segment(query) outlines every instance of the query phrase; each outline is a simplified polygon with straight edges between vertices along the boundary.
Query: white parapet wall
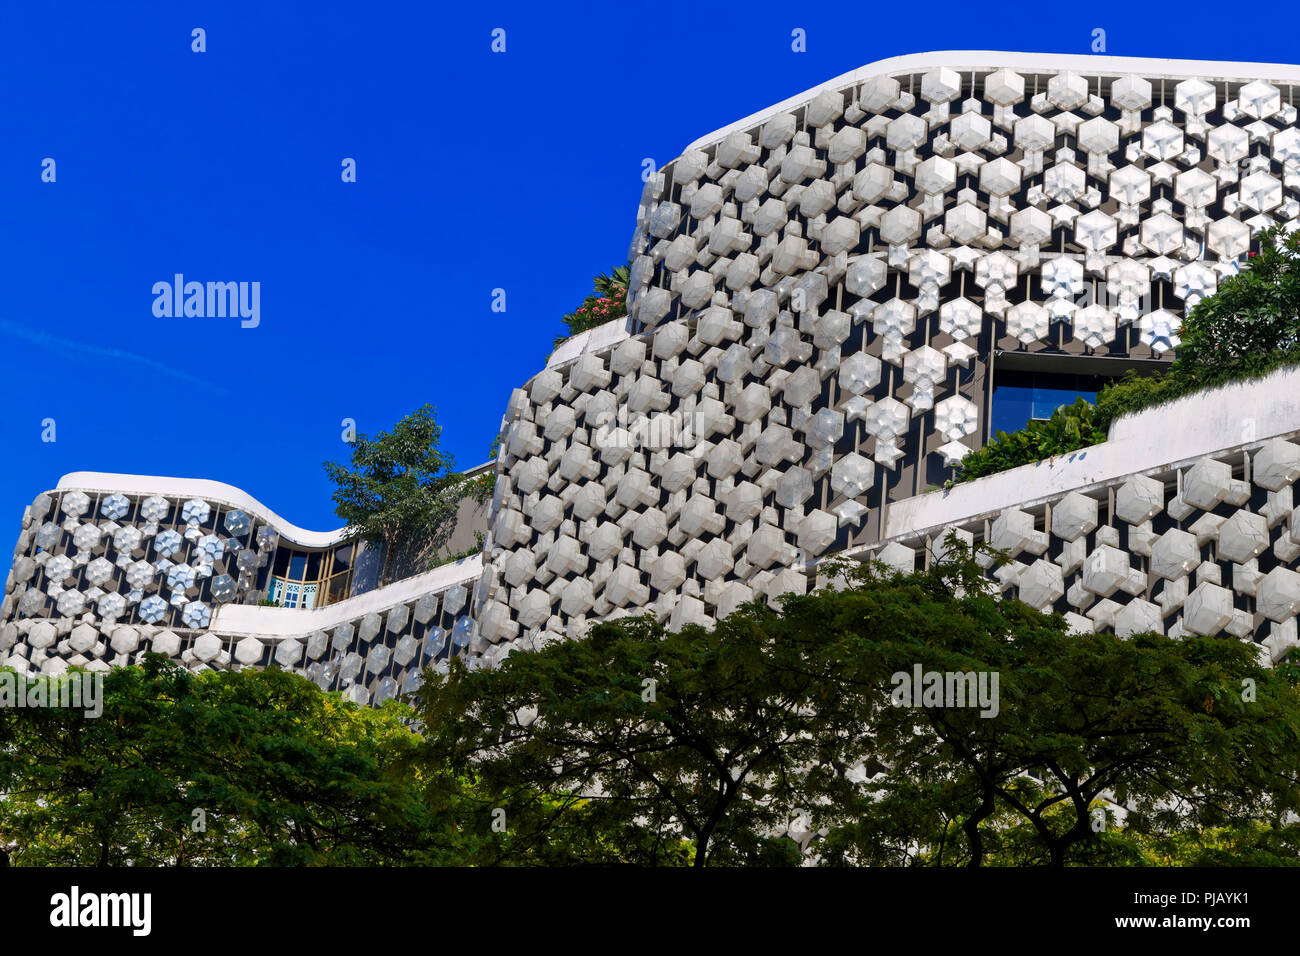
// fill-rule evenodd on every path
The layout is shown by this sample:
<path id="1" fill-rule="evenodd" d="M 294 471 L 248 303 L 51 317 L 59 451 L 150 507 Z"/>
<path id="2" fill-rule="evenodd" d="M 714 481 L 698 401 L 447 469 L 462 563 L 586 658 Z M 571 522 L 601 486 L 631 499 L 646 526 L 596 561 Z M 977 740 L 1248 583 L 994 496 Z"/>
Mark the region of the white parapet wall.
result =
<path id="1" fill-rule="evenodd" d="M 240 604 L 223 605 L 215 613 L 209 630 L 223 637 L 241 638 L 251 636 L 269 640 L 305 637 L 314 631 L 327 630 L 374 613 L 381 613 L 431 594 L 440 594 L 457 585 L 472 587 L 482 572 L 481 553 L 466 558 L 323 607 L 307 610 Z"/>
<path id="2" fill-rule="evenodd" d="M 927 563 L 952 531 L 969 543 L 978 538 L 1005 556 L 1005 562 L 982 559 L 998 590 L 1043 611 L 1061 613 L 1076 633 L 1110 629 L 1121 636 L 1150 631 L 1172 636 L 1228 634 L 1254 644 L 1262 663 L 1276 663 L 1298 646 L 1297 615 L 1300 611 L 1300 516 L 1292 488 L 1300 476 L 1300 369 L 1290 368 L 1259 379 L 1215 388 L 1114 422 L 1109 441 L 1060 458 L 1018 468 L 893 505 L 887 522 L 889 537 L 879 545 L 845 555 L 873 559 L 905 572 Z"/>
<path id="3" fill-rule="evenodd" d="M 1014 507 L 1032 507 L 1069 493 L 1115 482 L 1132 475 L 1168 470 L 1207 456 L 1234 452 L 1269 438 L 1300 433 L 1300 366 L 1276 371 L 1264 378 L 1234 383 L 1189 396 L 1114 421 L 1106 442 L 888 505 L 884 541 L 926 533 L 935 529 L 964 523 Z"/>
<path id="4" fill-rule="evenodd" d="M 612 348 L 629 336 L 627 318 L 622 318 L 604 323 L 596 327 L 577 334 L 563 341 L 549 356 L 546 364 L 547 368 L 557 368 L 571 364 L 586 353 L 602 353 Z"/>

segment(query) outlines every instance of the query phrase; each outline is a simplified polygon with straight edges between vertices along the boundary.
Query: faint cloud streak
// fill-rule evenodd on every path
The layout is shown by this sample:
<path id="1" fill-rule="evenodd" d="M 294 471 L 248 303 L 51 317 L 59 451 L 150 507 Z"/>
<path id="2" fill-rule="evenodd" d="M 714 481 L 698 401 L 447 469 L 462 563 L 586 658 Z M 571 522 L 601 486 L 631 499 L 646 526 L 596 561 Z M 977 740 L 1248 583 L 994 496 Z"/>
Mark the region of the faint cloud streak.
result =
<path id="1" fill-rule="evenodd" d="M 143 366 L 157 373 L 191 385 L 196 385 L 221 394 L 228 394 L 228 390 L 221 386 L 189 374 L 149 357 L 118 349 L 64 339 L 5 320 L 0 319 L 0 334 L 5 334 L 43 348 Z"/>

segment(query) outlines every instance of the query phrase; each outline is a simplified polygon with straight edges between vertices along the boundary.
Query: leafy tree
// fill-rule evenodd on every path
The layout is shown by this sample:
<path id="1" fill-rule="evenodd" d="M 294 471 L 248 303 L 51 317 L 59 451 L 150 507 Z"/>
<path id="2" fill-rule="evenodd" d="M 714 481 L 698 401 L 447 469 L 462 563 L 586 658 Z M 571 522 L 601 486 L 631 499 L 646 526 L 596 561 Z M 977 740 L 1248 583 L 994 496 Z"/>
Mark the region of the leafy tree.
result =
<path id="1" fill-rule="evenodd" d="M 1258 252 L 1251 255 L 1242 271 L 1224 280 L 1216 293 L 1201 300 L 1190 312 L 1182 329 L 1176 364 L 1179 372 L 1210 381 L 1265 369 L 1268 358 L 1278 352 L 1294 352 L 1300 342 L 1300 233 L 1286 233 L 1282 227 L 1272 227 L 1258 235 Z"/>
<path id="2" fill-rule="evenodd" d="M 962 562 L 938 561 L 926 572 L 872 579 L 873 570 L 851 572 L 866 585 L 843 595 L 819 593 L 796 603 L 810 624 L 831 614 L 861 622 L 837 651 L 848 662 L 882 659 L 902 673 L 919 663 L 924 672 L 998 674 L 1000 705 L 995 718 L 969 707 L 881 708 L 872 727 L 879 761 L 891 771 L 871 784 L 875 793 L 835 812 L 860 818 L 837 830 L 832 819 L 827 854 L 845 862 L 879 862 L 882 845 L 896 855 L 917 842 L 916 819 L 926 806 L 929 820 L 951 822 L 922 841 L 937 861 L 946 841 L 949 860 L 975 865 L 985 862 L 990 840 L 1003 840 L 1007 823 L 1021 827 L 1021 863 L 1095 862 L 1105 845 L 1099 834 L 1107 798 L 1128 807 L 1124 839 L 1184 836 L 1211 827 L 1245 828 L 1263 820 L 1278 829 L 1300 805 L 1299 702 L 1292 668 L 1262 668 L 1252 645 L 1227 637 L 1173 639 L 1158 635 L 1069 634 L 1064 619 L 994 595 Z M 841 694 L 879 694 L 878 689 L 846 681 Z"/>
<path id="3" fill-rule="evenodd" d="M 593 278 L 593 293 L 587 296 L 580 307 L 563 317 L 567 330 L 566 334 L 555 339 L 556 346 L 571 336 L 626 315 L 626 300 L 630 278 L 630 267 L 625 265 L 614 269 L 611 275 L 601 273 Z"/>
<path id="4" fill-rule="evenodd" d="M 496 483 L 496 470 L 493 466 L 473 480 L 470 485 L 469 492 L 479 504 L 485 504 L 491 500 L 494 494 Z M 495 465 L 500 448 L 500 436 L 498 435 L 490 445 L 488 461 Z"/>
<path id="5" fill-rule="evenodd" d="M 143 666 L 119 668 L 106 674 L 102 717 L 85 717 L 82 711 L 47 708 L 0 708 L 0 843 L 17 843 L 11 854 L 16 865 L 170 866 L 435 863 L 460 861 L 474 838 L 424 797 L 432 786 L 453 797 L 463 786 L 425 771 L 412 773 L 407 760 L 418 744 L 406 708 L 389 701 L 383 709 L 360 708 L 298 676 L 275 669 L 191 673 L 160 656 L 148 655 Z"/>
<path id="6" fill-rule="evenodd" d="M 464 778 L 444 767 L 440 789 L 429 789 L 430 803 L 453 815 L 457 832 L 466 835 L 458 845 L 461 865 L 490 866 L 605 866 L 638 865 L 683 866 L 691 864 L 691 845 L 669 830 L 657 833 L 629 822 L 605 800 L 588 799 L 574 793 L 541 793 L 523 785 L 504 793 L 492 790 L 475 777 Z M 442 794 L 450 786 L 450 796 Z"/>
<path id="7" fill-rule="evenodd" d="M 625 861 L 656 865 L 686 844 L 693 865 L 795 862 L 795 845 L 779 835 L 799 811 L 823 834 L 815 850 L 826 863 L 888 865 L 1138 863 L 1172 852 L 1201 859 L 1217 846 L 1251 847 L 1258 859 L 1281 859 L 1298 841 L 1291 814 L 1300 808 L 1300 705 L 1293 668 L 1261 668 L 1252 647 L 1231 637 L 1172 639 L 1157 635 L 1070 634 L 1064 620 L 993 593 L 979 564 L 950 538 L 948 556 L 906 576 L 879 566 L 835 568 L 841 587 L 783 599 L 781 610 L 750 604 L 711 628 L 687 627 L 675 635 L 648 618 L 600 623 L 584 638 L 509 657 L 498 670 L 469 671 L 456 664 L 445 678 L 430 677 L 415 705 L 427 732 L 423 760 L 478 779 L 483 795 L 506 813 L 515 846 L 535 845 L 579 806 L 618 840 Z M 896 707 L 891 700 L 898 674 L 998 674 L 998 711 L 964 706 Z M 591 848 L 569 845 L 579 860 Z"/>
<path id="8" fill-rule="evenodd" d="M 323 466 L 336 486 L 333 498 L 338 516 L 347 522 L 348 535 L 384 546 L 383 582 L 389 581 L 399 549 L 441 545 L 452 532 L 460 498 L 468 493 L 463 477 L 454 470 L 454 459 L 440 449 L 441 430 L 433 406 L 427 404 L 401 419 L 390 432 L 382 431 L 373 439 L 359 433 L 352 444 L 350 466 L 330 461 Z"/>
<path id="9" fill-rule="evenodd" d="M 499 669 L 469 672 L 456 661 L 445 681 L 431 676 L 419 693 L 417 710 L 429 736 L 423 749 L 430 762 L 475 776 L 505 811 L 514 845 L 531 846 L 566 822 L 568 807 L 579 806 L 606 831 L 616 835 L 621 860 L 654 866 L 681 859 L 685 847 L 693 865 L 797 862 L 797 847 L 772 835 L 812 798 L 804 768 L 823 759 L 852 760 L 860 745 L 847 728 L 859 715 L 843 713 L 822 694 L 829 676 L 805 670 L 822 636 L 811 630 L 777 641 L 765 626 L 772 613 L 755 608 L 740 612 L 711 629 L 692 626 L 673 634 L 649 617 L 596 625 L 584 640 L 555 643 L 538 652 L 509 657 Z M 550 802 L 538 812 L 538 793 Z"/>

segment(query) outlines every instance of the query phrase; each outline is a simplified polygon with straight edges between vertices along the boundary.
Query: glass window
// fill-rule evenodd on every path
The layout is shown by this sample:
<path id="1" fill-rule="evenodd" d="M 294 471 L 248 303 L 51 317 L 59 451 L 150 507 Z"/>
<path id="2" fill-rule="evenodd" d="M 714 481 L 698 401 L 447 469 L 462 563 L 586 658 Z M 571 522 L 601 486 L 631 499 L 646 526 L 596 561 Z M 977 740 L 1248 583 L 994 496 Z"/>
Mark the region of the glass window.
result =
<path id="1" fill-rule="evenodd" d="M 334 562 L 333 569 L 336 573 L 351 568 L 353 549 L 353 544 L 338 548 L 334 553 Z"/>
<path id="2" fill-rule="evenodd" d="M 990 440 L 998 431 L 1013 432 L 1023 428 L 1030 420 L 1048 420 L 1057 408 L 1071 404 L 1080 397 L 1093 402 L 1104 379 L 1096 376 L 1042 372 L 1013 371 L 996 374 L 989 431 Z"/>
<path id="3" fill-rule="evenodd" d="M 349 545 L 341 551 L 345 554 L 342 573 L 325 576 L 329 569 L 330 552 L 310 552 L 284 549 L 277 552 L 275 565 L 279 572 L 278 576 L 272 578 L 268 590 L 268 597 L 286 607 L 307 608 L 332 603 L 346 596 L 351 576 L 349 568 L 353 547 Z"/>
<path id="4" fill-rule="evenodd" d="M 327 598 L 326 603 L 332 604 L 344 599 L 347 595 L 347 591 L 350 579 L 350 573 L 337 574 L 330 578 Z"/>
<path id="5" fill-rule="evenodd" d="M 1080 396 L 1091 402 L 1095 399 L 1097 393 L 1065 389 L 1052 389 L 1034 389 L 1032 396 L 1031 419 L 1046 420 L 1050 418 L 1057 408 L 1070 404 Z"/>
<path id="6" fill-rule="evenodd" d="M 1009 433 L 1022 428 L 1032 416 L 1032 389 L 1018 386 L 1001 386 L 995 388 L 989 434 L 992 439 L 1001 431 Z"/>

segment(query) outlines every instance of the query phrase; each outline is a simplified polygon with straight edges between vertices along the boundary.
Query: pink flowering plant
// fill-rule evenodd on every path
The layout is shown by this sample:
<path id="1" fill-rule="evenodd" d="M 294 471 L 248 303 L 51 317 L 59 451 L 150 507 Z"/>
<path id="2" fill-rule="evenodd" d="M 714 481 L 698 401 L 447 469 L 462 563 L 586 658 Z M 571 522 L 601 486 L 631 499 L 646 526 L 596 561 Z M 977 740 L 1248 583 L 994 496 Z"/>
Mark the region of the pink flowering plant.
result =
<path id="1" fill-rule="evenodd" d="M 599 274 L 593 280 L 593 293 L 587 296 L 581 306 L 562 317 L 567 329 L 566 334 L 556 339 L 557 344 L 567 338 L 626 315 L 626 298 L 630 272 L 626 265 L 613 270 L 613 275 Z"/>

